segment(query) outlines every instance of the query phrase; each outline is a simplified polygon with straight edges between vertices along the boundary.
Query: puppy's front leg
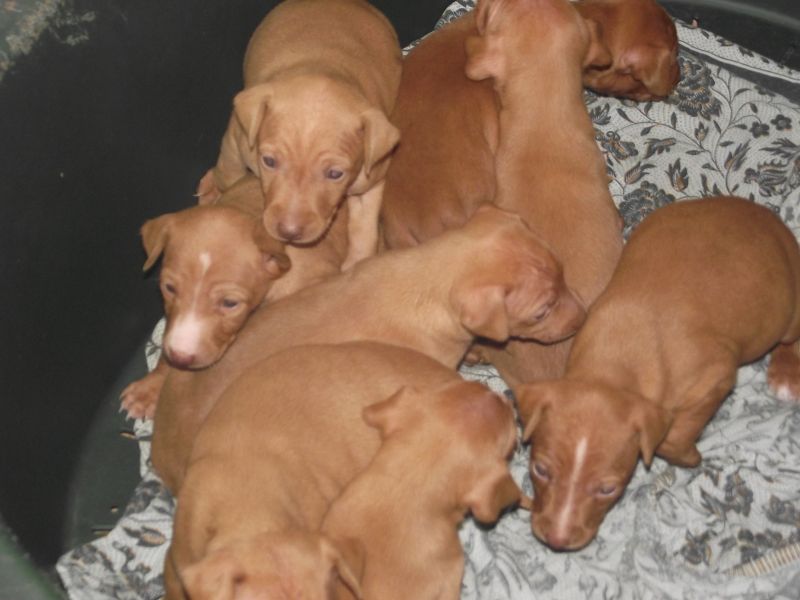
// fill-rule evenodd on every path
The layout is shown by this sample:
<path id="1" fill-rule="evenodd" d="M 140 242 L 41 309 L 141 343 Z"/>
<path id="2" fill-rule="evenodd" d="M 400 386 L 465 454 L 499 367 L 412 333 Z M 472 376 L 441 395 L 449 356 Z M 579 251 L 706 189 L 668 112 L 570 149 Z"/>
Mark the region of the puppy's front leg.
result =
<path id="1" fill-rule="evenodd" d="M 376 254 L 379 240 L 379 217 L 383 195 L 384 182 L 382 181 L 361 195 L 352 195 L 347 198 L 348 206 L 348 250 L 347 255 L 340 270 L 346 271 L 360 261 Z"/>
<path id="2" fill-rule="evenodd" d="M 162 387 L 171 368 L 162 355 L 153 371 L 149 373 L 144 377 L 129 384 L 120 395 L 121 405 L 120 410 L 126 411 L 128 418 L 138 418 L 149 419 L 153 418 Z"/>

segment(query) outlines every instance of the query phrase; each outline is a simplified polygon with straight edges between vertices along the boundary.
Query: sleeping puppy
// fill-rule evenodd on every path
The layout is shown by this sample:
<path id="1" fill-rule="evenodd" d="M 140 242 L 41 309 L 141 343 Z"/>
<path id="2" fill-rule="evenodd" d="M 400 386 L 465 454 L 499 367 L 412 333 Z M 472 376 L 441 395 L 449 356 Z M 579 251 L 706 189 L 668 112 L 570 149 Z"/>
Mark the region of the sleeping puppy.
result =
<path id="1" fill-rule="evenodd" d="M 359 263 L 355 268 L 257 310 L 223 358 L 211 368 L 201 371 L 171 371 L 157 403 L 152 446 L 152 463 L 166 485 L 174 494 L 179 490 L 194 436 L 224 389 L 250 365 L 287 347 L 310 343 L 338 343 L 356 340 L 370 340 L 415 349 L 455 369 L 475 335 L 500 340 L 515 336 L 553 341 L 572 335 L 582 322 L 586 311 L 565 284 L 558 261 L 517 216 L 486 205 L 477 211 L 464 227 L 447 232 L 418 247 L 384 253 Z"/>
<path id="2" fill-rule="evenodd" d="M 178 497 L 173 537 L 165 564 L 167 599 L 268 598 L 272 600 L 323 600 L 338 580 L 360 597 L 357 565 L 349 563 L 348 545 L 317 532 L 330 505 L 352 479 L 366 467 L 381 445 L 378 433 L 361 419 L 364 408 L 386 399 L 404 386 L 414 385 L 424 392 L 462 381 L 456 371 L 418 352 L 384 344 L 358 342 L 341 344 L 296 346 L 254 364 L 229 386 L 199 432 L 193 448 L 185 482 Z M 503 475 L 502 459 L 516 436 L 502 428 L 503 438 L 492 445 L 488 431 L 479 441 L 485 457 L 462 451 L 476 462 L 475 472 L 490 466 Z M 514 424 L 508 406 L 500 414 L 503 424 Z M 436 399 L 421 392 L 415 400 L 422 404 Z M 496 432 L 498 418 L 485 428 Z M 495 413 L 482 409 L 474 418 Z"/>
<path id="3" fill-rule="evenodd" d="M 349 232 L 350 246 L 344 269 L 377 250 L 377 225 L 383 182 L 390 154 L 400 138 L 397 129 L 386 119 L 395 102 L 401 67 L 401 55 L 396 35 L 388 20 L 365 0 L 286 0 L 273 9 L 256 29 L 247 48 L 244 63 L 244 90 L 235 97 L 233 114 L 223 138 L 217 165 L 201 181 L 198 191 L 201 203 L 211 200 L 250 170 L 260 177 L 264 199 L 263 221 L 267 232 L 275 238 L 296 245 L 313 244 L 324 235 L 342 201 L 350 197 Z"/>
<path id="4" fill-rule="evenodd" d="M 353 480 L 332 505 L 320 529 L 327 538 L 346 541 L 350 549 L 349 562 L 358 573 L 363 571 L 360 587 L 364 598 L 387 600 L 459 600 L 464 563 L 464 555 L 456 529 L 468 511 L 483 523 L 495 523 L 503 509 L 521 500 L 521 491 L 508 472 L 507 460 L 516 445 L 515 415 L 507 400 L 476 382 L 456 381 L 431 392 L 405 387 L 387 400 L 367 407 L 363 412 L 364 420 L 381 432 L 382 444 L 369 466 Z"/>
<path id="5" fill-rule="evenodd" d="M 664 9 L 654 0 L 580 0 L 574 5 L 590 26 L 593 36 L 610 51 L 611 61 L 606 57 L 592 62 L 584 69 L 583 82 L 585 86 L 599 93 L 642 101 L 662 99 L 670 94 L 679 81 L 680 71 L 677 59 L 678 43 L 675 25 Z"/>
<path id="6" fill-rule="evenodd" d="M 676 203 L 653 213 L 633 233 L 608 288 L 592 307 L 585 325 L 575 338 L 564 379 L 525 385 L 515 389 L 531 448 L 531 473 L 535 490 L 531 526 L 536 536 L 555 549 L 577 550 L 591 541 L 608 509 L 620 497 L 641 455 L 648 466 L 656 454 L 678 466 L 695 467 L 702 459 L 694 443 L 736 382 L 737 367 L 760 358 L 778 343 L 789 344 L 800 338 L 800 250 L 794 236 L 770 210 L 740 198 L 719 197 Z M 799 389 L 800 371 L 796 344 L 779 349 L 794 356 L 794 370 L 769 379 L 773 389 Z"/>
<path id="7" fill-rule="evenodd" d="M 242 181 L 230 189 L 218 205 L 194 207 L 146 221 L 140 230 L 147 255 L 143 270 L 148 271 L 163 254 L 160 282 L 166 318 L 162 357 L 155 371 L 125 388 L 121 395 L 121 407 L 131 417 L 152 417 L 159 392 L 169 366 L 181 369 L 204 369 L 218 361 L 234 340 L 252 311 L 261 304 L 273 283 L 289 269 L 291 262 L 282 244 L 265 233 L 259 217 L 259 198 L 248 190 L 248 181 Z"/>

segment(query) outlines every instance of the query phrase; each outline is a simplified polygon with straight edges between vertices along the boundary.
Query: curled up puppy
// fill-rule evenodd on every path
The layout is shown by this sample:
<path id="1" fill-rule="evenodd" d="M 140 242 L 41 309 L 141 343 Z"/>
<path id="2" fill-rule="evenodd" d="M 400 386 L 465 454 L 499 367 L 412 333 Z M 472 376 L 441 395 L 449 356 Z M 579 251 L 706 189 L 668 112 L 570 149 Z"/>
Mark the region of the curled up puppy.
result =
<path id="1" fill-rule="evenodd" d="M 535 491 L 532 513 L 533 534 L 555 549 L 576 550 L 592 541 L 607 511 L 620 498 L 641 456 L 648 467 L 656 455 L 676 465 L 695 468 L 702 458 L 695 444 L 706 425 L 736 383 L 737 368 L 773 350 L 768 382 L 778 395 L 797 396 L 800 392 L 800 358 L 796 341 L 800 335 L 800 250 L 793 234 L 770 209 L 733 196 L 678 202 L 656 211 L 633 232 L 609 286 L 592 307 L 585 324 L 574 340 L 564 379 L 518 386 L 515 390 L 531 448 L 530 468 Z"/>
<path id="2" fill-rule="evenodd" d="M 388 399 L 363 409 L 364 421 L 381 432 L 382 445 L 368 467 L 352 481 L 332 505 L 323 522 L 321 532 L 330 539 L 342 541 L 351 567 L 360 574 L 362 597 L 386 600 L 459 600 L 464 563 L 464 554 L 456 529 L 468 512 L 481 522 L 494 523 L 504 509 L 522 500 L 522 492 L 511 477 L 506 463 L 517 442 L 515 415 L 509 402 L 477 382 L 456 381 L 429 392 L 406 386 Z M 345 590 L 337 598 L 351 597 Z"/>

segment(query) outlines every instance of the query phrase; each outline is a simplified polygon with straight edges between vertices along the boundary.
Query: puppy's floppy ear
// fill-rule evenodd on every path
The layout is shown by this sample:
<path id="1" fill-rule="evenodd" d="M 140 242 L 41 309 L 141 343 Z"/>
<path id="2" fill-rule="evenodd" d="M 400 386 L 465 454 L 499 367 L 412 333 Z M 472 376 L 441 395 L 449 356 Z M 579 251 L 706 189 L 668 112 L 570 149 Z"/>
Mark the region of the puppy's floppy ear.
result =
<path id="1" fill-rule="evenodd" d="M 365 550 L 362 543 L 358 539 L 348 538 L 334 541 L 322 536 L 320 541 L 322 554 L 324 558 L 336 572 L 342 582 L 351 592 L 357 600 L 363 599 L 360 581 L 363 576 L 365 557 Z"/>
<path id="2" fill-rule="evenodd" d="M 391 124 L 382 110 L 375 108 L 370 108 L 363 113 L 361 117 L 363 126 L 364 144 L 364 151 L 363 168 L 365 173 L 368 178 L 371 170 L 394 150 L 400 139 L 400 132 L 395 126 Z"/>
<path id="3" fill-rule="evenodd" d="M 287 272 L 291 267 L 291 261 L 285 250 L 285 244 L 275 239 L 266 232 L 260 219 L 254 224 L 253 237 L 254 241 L 264 257 L 264 265 L 267 272 L 272 278 L 277 278 Z"/>
<path id="4" fill-rule="evenodd" d="M 478 35 L 468 37 L 465 43 L 465 48 L 467 59 L 465 66 L 465 73 L 468 78 L 478 81 L 498 75 L 502 70 L 503 58 L 498 46 L 497 36 L 488 33 L 489 26 L 497 17 L 503 6 L 504 0 L 480 0 L 475 12 L 475 17 Z"/>
<path id="5" fill-rule="evenodd" d="M 504 341 L 509 337 L 510 327 L 506 300 L 507 290 L 501 285 L 482 284 L 484 285 L 463 285 L 453 291 L 453 305 L 463 326 L 474 335 L 497 341 Z"/>
<path id="6" fill-rule="evenodd" d="M 149 271 L 165 249 L 169 236 L 170 225 L 175 221 L 175 213 L 169 213 L 147 221 L 142 226 L 140 231 L 144 248 L 147 254 L 147 259 L 143 266 L 143 271 Z"/>
<path id="7" fill-rule="evenodd" d="M 529 441 L 544 412 L 551 406 L 555 392 L 552 382 L 543 381 L 533 384 L 522 384 L 513 390 L 518 406 L 521 420 L 525 425 L 523 436 L 523 441 Z"/>
<path id="8" fill-rule="evenodd" d="M 268 83 L 264 83 L 249 87 L 238 93 L 235 97 L 233 102 L 235 115 L 246 133 L 249 146 L 252 148 L 256 145 L 259 128 L 263 120 L 272 91 L 272 86 Z"/>
<path id="9" fill-rule="evenodd" d="M 519 502 L 523 493 L 511 477 L 506 462 L 498 461 L 477 481 L 467 493 L 464 499 L 464 503 L 470 510 L 473 516 L 482 523 L 494 523 L 505 508 Z"/>
<path id="10" fill-rule="evenodd" d="M 585 69 L 589 67 L 602 70 L 611 66 L 613 62 L 613 57 L 603 38 L 603 34 L 602 25 L 596 21 L 590 18 L 585 18 L 584 21 L 588 29 L 590 42 L 582 66 Z"/>
<path id="11" fill-rule="evenodd" d="M 362 418 L 368 425 L 379 430 L 383 439 L 391 435 L 402 427 L 403 416 L 406 412 L 404 405 L 408 399 L 420 394 L 419 390 L 412 386 L 404 386 L 387 399 L 365 407 L 362 411 Z"/>
<path id="12" fill-rule="evenodd" d="M 189 597 L 193 600 L 234 600 L 236 584 L 240 583 L 245 573 L 233 556 L 222 550 L 208 555 L 199 561 L 187 567 L 180 572 L 180 578 Z"/>
<path id="13" fill-rule="evenodd" d="M 643 460 L 647 468 L 651 465 L 656 448 L 661 444 L 672 424 L 672 418 L 669 412 L 642 397 L 631 394 L 630 421 L 638 433 L 640 448 Z"/>

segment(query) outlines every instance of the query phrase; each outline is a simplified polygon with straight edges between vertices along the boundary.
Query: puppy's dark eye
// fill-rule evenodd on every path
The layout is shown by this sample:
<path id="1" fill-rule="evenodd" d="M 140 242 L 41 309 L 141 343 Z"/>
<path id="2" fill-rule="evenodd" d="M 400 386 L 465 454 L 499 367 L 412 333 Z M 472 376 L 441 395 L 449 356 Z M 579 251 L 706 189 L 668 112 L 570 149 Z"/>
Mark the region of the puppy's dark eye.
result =
<path id="1" fill-rule="evenodd" d="M 333 180 L 337 180 L 341 179 L 344 174 L 341 170 L 333 168 L 326 170 L 325 177 L 328 179 Z"/>
<path id="2" fill-rule="evenodd" d="M 175 295 L 177 292 L 176 288 L 173 284 L 169 283 L 165 283 L 163 287 L 164 290 L 166 294 L 171 295 Z"/>
<path id="3" fill-rule="evenodd" d="M 233 309 L 239 306 L 240 302 L 233 299 L 225 298 L 220 301 L 220 306 L 226 309 Z"/>
<path id="4" fill-rule="evenodd" d="M 266 155 L 262 155 L 262 162 L 267 168 L 274 169 L 277 165 L 277 161 L 274 156 Z"/>
<path id="5" fill-rule="evenodd" d="M 534 462 L 532 470 L 534 476 L 543 481 L 549 481 L 550 477 L 550 473 L 547 467 L 539 461 Z"/>

